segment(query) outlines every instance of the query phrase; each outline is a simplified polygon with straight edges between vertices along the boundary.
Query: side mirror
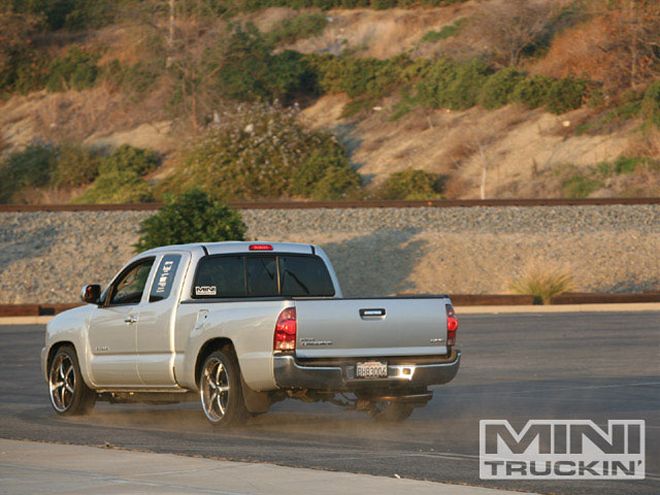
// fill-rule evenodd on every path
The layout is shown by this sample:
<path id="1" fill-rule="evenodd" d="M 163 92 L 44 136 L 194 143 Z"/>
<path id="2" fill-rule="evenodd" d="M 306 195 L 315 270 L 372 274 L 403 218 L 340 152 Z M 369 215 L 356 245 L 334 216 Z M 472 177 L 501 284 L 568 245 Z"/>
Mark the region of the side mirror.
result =
<path id="1" fill-rule="evenodd" d="M 101 292 L 101 286 L 97 284 L 89 284 L 91 285 L 86 285 L 82 288 L 81 295 L 81 300 L 86 303 L 94 304 L 98 304 L 100 298 Z"/>

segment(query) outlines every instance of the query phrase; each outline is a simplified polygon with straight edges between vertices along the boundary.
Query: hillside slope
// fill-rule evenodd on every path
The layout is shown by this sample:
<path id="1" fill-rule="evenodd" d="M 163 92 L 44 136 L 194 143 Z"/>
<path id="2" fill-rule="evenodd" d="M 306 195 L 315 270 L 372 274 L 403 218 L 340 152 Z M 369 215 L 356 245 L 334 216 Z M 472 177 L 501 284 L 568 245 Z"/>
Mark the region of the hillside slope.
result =
<path id="1" fill-rule="evenodd" d="M 363 178 L 367 195 L 375 192 L 391 174 L 417 168 L 437 175 L 442 183 L 441 195 L 452 198 L 511 197 L 660 196 L 660 133 L 646 107 L 660 105 L 656 96 L 648 96 L 658 52 L 651 52 L 651 72 L 611 89 L 603 84 L 627 52 L 613 48 L 607 60 L 593 61 L 591 88 L 584 93 L 577 109 L 557 112 L 506 102 L 488 110 L 481 104 L 464 108 L 433 108 L 420 102 L 419 61 L 449 57 L 460 62 L 481 57 L 497 72 L 503 68 L 492 42 L 479 38 L 474 20 L 508 4 L 499 0 L 485 2 L 467 1 L 440 7 L 377 10 L 367 9 L 297 10 L 281 7 L 236 14 L 232 23 L 252 22 L 267 37 L 291 27 L 300 16 L 311 16 L 300 22 L 319 22 L 320 29 L 301 38 L 285 30 L 276 43 L 273 54 L 334 54 L 340 60 L 379 60 L 386 64 L 402 55 L 403 72 L 376 93 L 350 95 L 327 87 L 328 73 L 323 73 L 322 90 L 302 96 L 295 92 L 292 98 L 304 108 L 299 116 L 304 127 L 331 131 L 349 152 L 351 162 Z M 58 32 L 43 51 L 62 58 L 75 45 L 99 54 L 97 82 L 87 88 L 34 91 L 24 95 L 10 94 L 0 105 L 0 152 L 4 158 L 32 143 L 76 143 L 106 150 L 125 144 L 157 151 L 162 157 L 161 168 L 146 177 L 153 185 L 184 165 L 180 158 L 188 143 L 214 125 L 229 104 L 217 85 L 203 86 L 221 70 L 203 66 L 181 65 L 181 81 L 161 71 L 149 76 L 147 68 L 162 51 L 152 51 L 154 32 L 123 17 L 114 24 L 67 37 Z M 547 16 L 553 15 L 556 33 L 531 55 L 523 55 L 516 67 L 534 77 L 572 78 L 586 76 L 584 60 L 590 57 L 588 37 L 598 35 L 601 44 L 614 39 L 599 25 L 614 26 L 616 12 L 572 14 L 573 2 L 538 2 L 548 6 Z M 176 26 L 192 60 L 214 49 L 230 29 L 224 17 L 205 22 L 187 17 Z M 75 199 L 83 188 L 24 196 L 33 202 Z M 118 83 L 116 66 L 147 87 L 139 93 L 127 89 L 126 76 Z M 197 86 L 187 95 L 185 72 L 205 67 L 207 72 L 194 79 Z M 376 76 L 392 68 L 383 64 Z M 139 66 L 143 72 L 127 70 Z"/>

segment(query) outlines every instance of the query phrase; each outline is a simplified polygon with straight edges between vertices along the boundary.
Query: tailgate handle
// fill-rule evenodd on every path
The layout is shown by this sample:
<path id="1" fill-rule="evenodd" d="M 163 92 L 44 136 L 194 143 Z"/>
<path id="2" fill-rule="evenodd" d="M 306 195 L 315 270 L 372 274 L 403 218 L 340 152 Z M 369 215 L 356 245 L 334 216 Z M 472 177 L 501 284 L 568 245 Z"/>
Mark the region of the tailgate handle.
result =
<path id="1" fill-rule="evenodd" d="M 384 318 L 386 314 L 386 310 L 383 308 L 364 308 L 359 310 L 360 317 L 363 319 Z"/>

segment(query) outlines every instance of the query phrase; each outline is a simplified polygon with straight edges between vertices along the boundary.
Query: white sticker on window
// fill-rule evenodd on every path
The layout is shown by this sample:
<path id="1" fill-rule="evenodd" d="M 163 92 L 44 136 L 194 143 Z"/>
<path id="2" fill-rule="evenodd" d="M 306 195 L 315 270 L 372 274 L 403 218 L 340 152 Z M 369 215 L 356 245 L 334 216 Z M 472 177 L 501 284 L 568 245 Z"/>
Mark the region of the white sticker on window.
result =
<path id="1" fill-rule="evenodd" d="M 216 286 L 196 286 L 195 289 L 195 295 L 200 296 L 213 296 L 217 295 L 217 290 Z"/>

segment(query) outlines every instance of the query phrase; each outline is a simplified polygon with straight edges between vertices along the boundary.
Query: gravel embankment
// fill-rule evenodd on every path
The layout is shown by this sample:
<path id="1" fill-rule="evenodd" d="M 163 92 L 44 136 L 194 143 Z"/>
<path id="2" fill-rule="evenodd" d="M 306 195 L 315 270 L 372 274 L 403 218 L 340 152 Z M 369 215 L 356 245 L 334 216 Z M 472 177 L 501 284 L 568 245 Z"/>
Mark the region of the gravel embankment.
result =
<path id="1" fill-rule="evenodd" d="M 504 293 L 512 278 L 530 261 L 562 263 L 572 267 L 577 290 L 612 292 L 636 292 L 660 289 L 660 206 L 655 205 L 615 206 L 340 209 L 290 210 L 243 210 L 242 215 L 249 229 L 249 238 L 317 243 L 324 247 L 333 260 L 346 295 L 380 295 L 401 292 L 436 293 Z M 132 256 L 140 221 L 153 213 L 133 211 L 106 212 L 46 212 L 0 213 L 0 303 L 71 302 L 77 300 L 79 289 L 84 283 L 107 282 L 126 260 Z"/>

